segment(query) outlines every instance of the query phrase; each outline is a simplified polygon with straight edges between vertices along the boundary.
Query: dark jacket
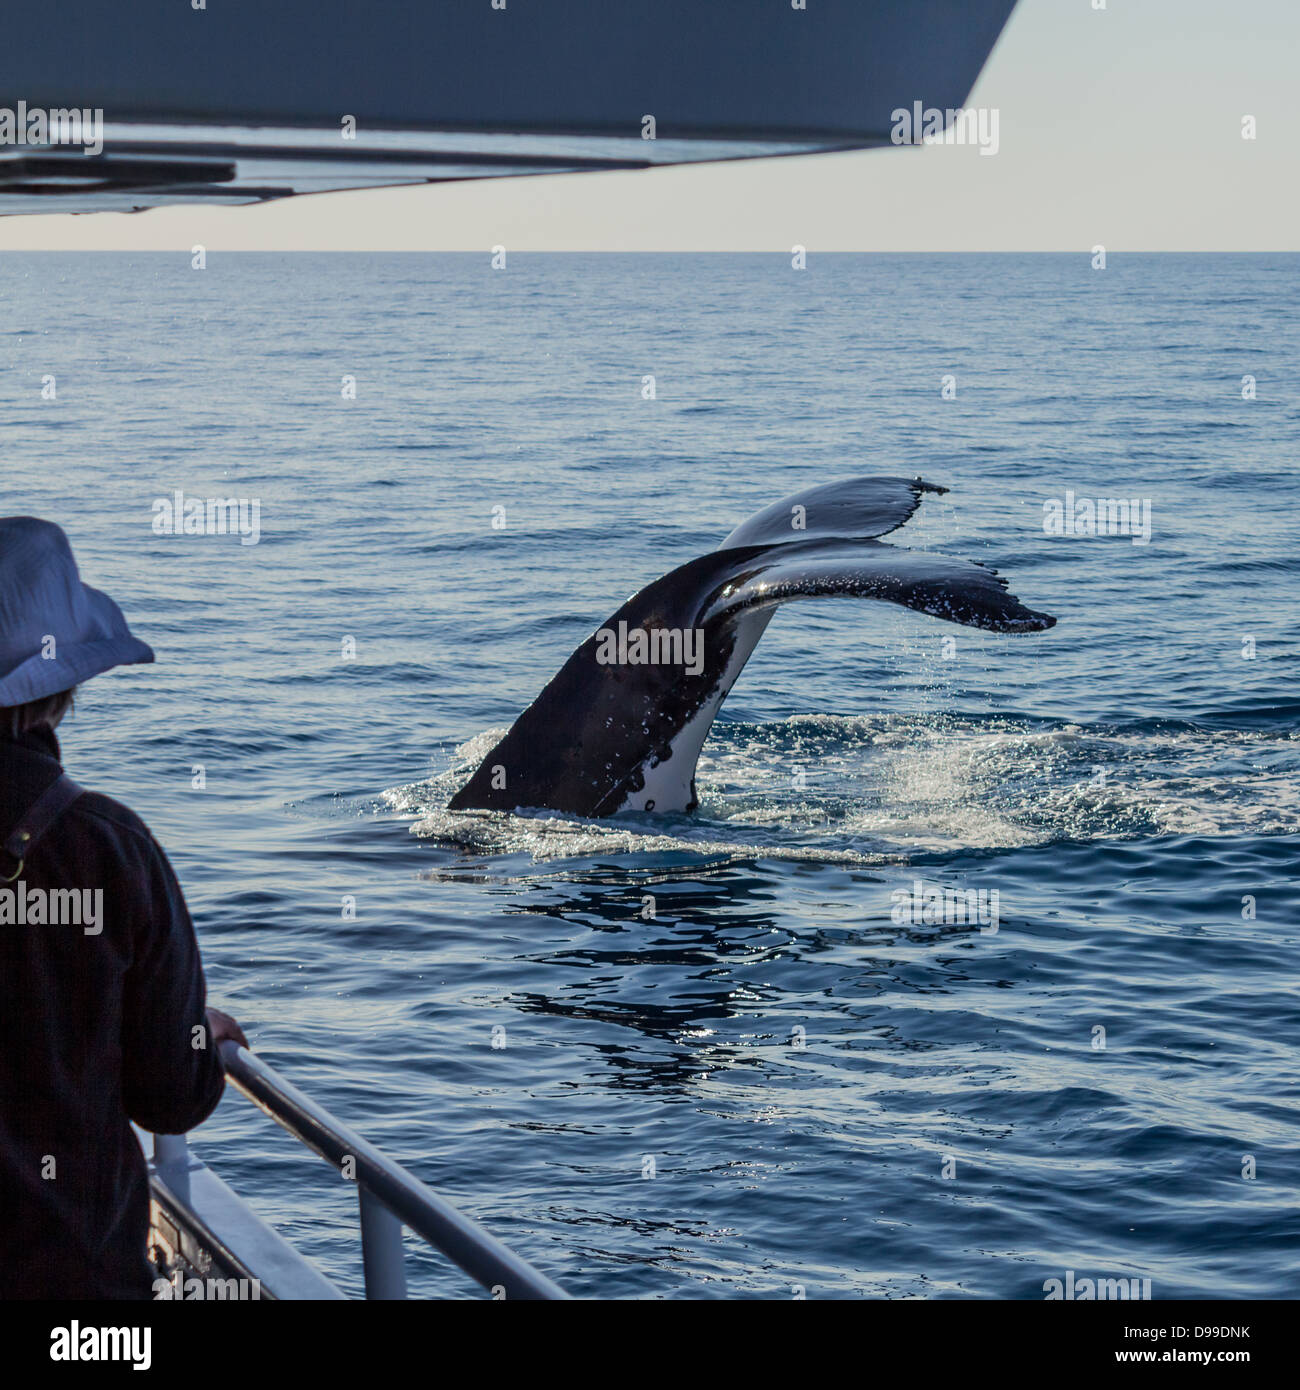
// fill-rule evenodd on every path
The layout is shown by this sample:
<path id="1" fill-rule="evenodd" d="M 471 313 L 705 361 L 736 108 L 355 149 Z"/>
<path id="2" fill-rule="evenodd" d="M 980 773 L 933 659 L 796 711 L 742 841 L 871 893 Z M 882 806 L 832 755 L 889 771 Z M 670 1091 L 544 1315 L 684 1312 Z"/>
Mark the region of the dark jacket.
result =
<path id="1" fill-rule="evenodd" d="M 138 816 L 106 796 L 88 792 L 76 800 L 30 852 L 17 882 L 0 883 L 0 1298 L 148 1298 L 151 1276 L 145 1254 L 149 1199 L 146 1166 L 129 1120 L 152 1132 L 179 1133 L 196 1126 L 214 1110 L 224 1085 L 219 1058 L 212 1046 L 193 1047 L 194 1029 L 204 1026 L 205 986 L 193 927 L 179 885 L 162 850 Z M 61 771 L 57 739 L 45 729 L 11 740 L 0 739 L 0 839 Z M 99 934 L 87 934 L 83 925 L 5 925 L 5 889 L 13 893 L 21 882 L 31 889 L 103 889 Z M 16 867 L 0 850 L 0 879 Z"/>

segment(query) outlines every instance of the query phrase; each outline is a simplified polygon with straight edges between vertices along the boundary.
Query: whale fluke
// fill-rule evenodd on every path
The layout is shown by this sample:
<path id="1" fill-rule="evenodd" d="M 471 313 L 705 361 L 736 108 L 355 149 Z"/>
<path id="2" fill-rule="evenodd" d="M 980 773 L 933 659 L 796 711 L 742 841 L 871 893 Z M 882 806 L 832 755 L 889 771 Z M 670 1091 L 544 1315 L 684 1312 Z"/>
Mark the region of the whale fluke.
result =
<path id="1" fill-rule="evenodd" d="M 991 568 L 956 557 L 902 549 L 878 539 L 903 525 L 927 494 L 947 491 L 917 479 L 853 478 L 809 489 L 766 507 L 736 528 L 718 549 L 680 566 L 639 591 L 579 647 L 448 804 L 451 810 L 537 808 L 596 818 L 627 810 L 664 812 L 695 809 L 695 765 L 712 722 L 779 604 L 806 597 L 849 596 L 890 601 L 953 622 L 997 632 L 1020 633 L 1048 630 L 1056 619 L 1023 606 Z"/>

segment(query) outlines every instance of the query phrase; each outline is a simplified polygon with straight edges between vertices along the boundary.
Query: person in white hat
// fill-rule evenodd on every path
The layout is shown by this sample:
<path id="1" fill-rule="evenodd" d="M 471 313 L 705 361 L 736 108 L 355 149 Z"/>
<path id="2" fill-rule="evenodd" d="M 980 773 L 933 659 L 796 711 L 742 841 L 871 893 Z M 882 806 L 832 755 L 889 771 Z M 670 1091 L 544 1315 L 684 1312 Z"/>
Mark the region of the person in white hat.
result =
<path id="1" fill-rule="evenodd" d="M 106 796 L 83 790 L 63 773 L 55 729 L 72 705 L 75 686 L 118 665 L 154 661 L 153 651 L 133 636 L 113 599 L 82 583 L 66 536 L 58 526 L 34 517 L 0 518 L 0 1297 L 47 1299 L 150 1298 L 154 1273 L 146 1258 L 149 1198 L 146 1164 L 129 1122 L 156 1133 L 181 1133 L 202 1122 L 215 1107 L 225 1084 L 217 1045 L 226 1038 L 248 1045 L 237 1022 L 207 1007 L 197 940 L 180 887 L 162 849 L 136 814 Z"/>

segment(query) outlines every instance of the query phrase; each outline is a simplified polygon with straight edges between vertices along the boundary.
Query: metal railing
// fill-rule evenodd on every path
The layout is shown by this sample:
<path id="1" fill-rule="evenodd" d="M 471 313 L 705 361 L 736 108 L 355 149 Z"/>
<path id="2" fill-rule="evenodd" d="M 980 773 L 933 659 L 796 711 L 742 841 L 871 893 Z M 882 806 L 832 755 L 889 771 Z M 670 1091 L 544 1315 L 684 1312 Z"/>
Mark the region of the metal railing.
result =
<path id="1" fill-rule="evenodd" d="M 279 1300 L 328 1300 L 345 1298 L 344 1293 L 266 1222 L 190 1149 L 185 1135 L 154 1135 L 150 1179 L 149 1256 L 164 1287 L 154 1284 L 155 1297 L 249 1298 Z"/>
<path id="2" fill-rule="evenodd" d="M 255 1054 L 228 1040 L 219 1048 L 228 1080 L 264 1112 L 357 1185 L 366 1295 L 367 1299 L 400 1299 L 406 1296 L 402 1227 L 408 1227 L 495 1295 L 509 1299 L 544 1300 L 567 1299 L 567 1293 L 407 1171 L 307 1097 Z M 184 1137 L 169 1142 L 184 1146 Z"/>

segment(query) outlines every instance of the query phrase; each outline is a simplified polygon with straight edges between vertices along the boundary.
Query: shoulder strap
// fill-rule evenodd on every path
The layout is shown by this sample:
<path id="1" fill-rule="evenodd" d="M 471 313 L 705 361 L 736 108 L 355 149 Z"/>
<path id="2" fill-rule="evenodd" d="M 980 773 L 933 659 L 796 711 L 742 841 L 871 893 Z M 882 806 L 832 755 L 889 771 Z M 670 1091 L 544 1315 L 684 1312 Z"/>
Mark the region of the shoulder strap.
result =
<path id="1" fill-rule="evenodd" d="M 3 847 L 7 854 L 21 862 L 61 815 L 85 790 L 65 774 L 61 774 L 30 806 L 4 840 Z"/>

